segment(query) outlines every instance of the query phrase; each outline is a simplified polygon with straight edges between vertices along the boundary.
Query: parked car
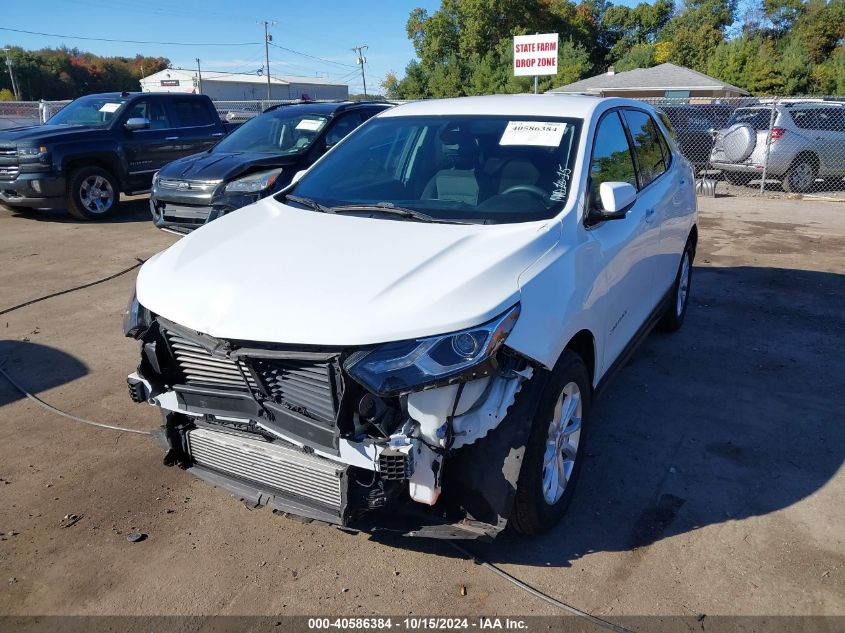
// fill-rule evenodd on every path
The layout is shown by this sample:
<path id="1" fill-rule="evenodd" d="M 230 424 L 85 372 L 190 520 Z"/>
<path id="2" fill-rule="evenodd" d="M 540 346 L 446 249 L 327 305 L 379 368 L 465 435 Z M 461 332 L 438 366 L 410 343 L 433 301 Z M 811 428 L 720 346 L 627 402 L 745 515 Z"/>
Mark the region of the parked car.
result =
<path id="1" fill-rule="evenodd" d="M 709 166 L 711 150 L 714 144 L 714 132 L 724 127 L 725 123 L 730 117 L 734 110 L 734 106 L 718 104 L 708 104 L 706 105 L 679 105 L 661 106 L 660 110 L 667 115 L 675 134 L 675 139 L 682 154 L 692 163 L 696 170 L 705 169 Z"/>
<path id="2" fill-rule="evenodd" d="M 784 190 L 791 192 L 806 192 L 813 189 L 817 178 L 845 177 L 845 103 L 830 101 L 787 101 L 775 105 L 767 104 L 737 109 L 717 136 L 711 159 L 714 168 L 723 170 L 725 178 L 733 184 L 746 184 L 753 179 L 762 177 L 765 165 L 766 178 L 781 179 Z"/>
<path id="3" fill-rule="evenodd" d="M 348 136 L 288 188 L 190 234 L 143 265 L 124 322 L 125 334 L 141 342 L 141 362 L 128 379 L 131 398 L 162 408 L 169 449 L 164 459 L 246 499 L 302 516 L 338 524 L 384 527 L 417 536 L 456 538 L 493 537 L 508 524 L 528 535 L 552 528 L 566 511 L 584 460 L 593 398 L 657 322 L 670 331 L 681 327 L 686 313 L 698 231 L 693 173 L 650 106 L 633 100 L 579 96 L 520 95 L 420 101 L 385 111 Z"/>
<path id="4" fill-rule="evenodd" d="M 386 103 L 370 102 L 342 102 L 338 103 L 311 103 L 277 106 L 244 124 L 241 128 L 209 150 L 170 163 L 157 173 L 153 180 L 150 203 L 154 223 L 160 228 L 177 233 L 186 233 L 209 221 L 278 191 L 289 183 L 297 171 L 304 169 L 364 121 L 392 105 Z"/>
<path id="5" fill-rule="evenodd" d="M 0 131 L 0 203 L 12 208 L 66 208 L 75 217 L 85 220 L 102 220 L 115 211 L 121 192 L 132 194 L 148 191 L 153 173 L 171 161 L 209 148 L 237 126 L 220 121 L 211 99 L 204 95 L 124 92 L 89 95 L 71 102 L 42 125 L 21 127 Z"/>

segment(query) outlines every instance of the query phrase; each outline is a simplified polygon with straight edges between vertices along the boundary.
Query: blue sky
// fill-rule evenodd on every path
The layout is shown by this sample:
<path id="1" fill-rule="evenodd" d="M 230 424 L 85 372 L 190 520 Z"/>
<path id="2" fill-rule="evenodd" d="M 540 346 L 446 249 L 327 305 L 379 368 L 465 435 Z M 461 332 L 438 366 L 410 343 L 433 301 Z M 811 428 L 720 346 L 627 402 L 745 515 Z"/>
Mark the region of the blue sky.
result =
<path id="1" fill-rule="evenodd" d="M 319 75 L 350 84 L 350 92 L 360 92 L 362 87 L 352 46 L 368 44 L 366 73 L 369 92 L 373 92 L 388 71 L 393 70 L 400 76 L 414 53 L 405 31 L 407 16 L 414 7 L 423 7 L 433 12 L 440 5 L 439 0 L 329 0 L 295 1 L 243 0 L 239 3 L 221 0 L 39 0 L 34 3 L 9 0 L 3 3 L 1 27 L 80 37 L 199 43 L 252 43 L 244 46 L 182 46 L 91 41 L 0 31 L 0 45 L 17 45 L 32 49 L 65 45 L 104 55 L 157 55 L 169 58 L 175 67 L 195 67 L 195 58 L 201 58 L 203 69 L 230 72 L 255 71 L 264 64 L 263 27 L 255 22 L 266 19 L 277 21 L 271 30 L 275 44 L 325 60 L 321 61 L 274 47 L 269 48 L 272 74 Z M 633 0 L 622 0 L 623 4 L 634 4 Z"/>

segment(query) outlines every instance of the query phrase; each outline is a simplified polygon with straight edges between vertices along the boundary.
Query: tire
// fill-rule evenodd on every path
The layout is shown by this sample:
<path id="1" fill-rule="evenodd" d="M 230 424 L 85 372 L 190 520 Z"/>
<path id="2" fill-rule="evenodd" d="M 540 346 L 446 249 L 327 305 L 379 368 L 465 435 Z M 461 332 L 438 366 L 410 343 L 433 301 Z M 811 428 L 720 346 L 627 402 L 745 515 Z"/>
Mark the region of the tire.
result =
<path id="1" fill-rule="evenodd" d="M 811 191 L 818 173 L 818 167 L 813 159 L 805 156 L 797 158 L 790 167 L 785 176 L 782 185 L 785 191 L 791 193 L 805 193 Z"/>
<path id="2" fill-rule="evenodd" d="M 93 166 L 85 166 L 71 172 L 66 195 L 67 209 L 70 214 L 79 219 L 88 221 L 105 219 L 113 215 L 117 208 L 119 201 L 119 187 L 116 179 L 111 173 L 99 167 Z"/>
<path id="3" fill-rule="evenodd" d="M 692 266 L 694 258 L 694 249 L 692 243 L 688 241 L 683 252 L 674 284 L 671 291 L 672 298 L 658 325 L 663 332 L 676 332 L 682 327 L 687 309 L 691 289 L 692 273 Z"/>
<path id="4" fill-rule="evenodd" d="M 566 349 L 555 367 L 542 394 L 534 417 L 518 481 L 515 501 L 509 524 L 516 531 L 525 535 L 540 534 L 553 528 L 563 517 L 572 499 L 584 457 L 591 400 L 591 386 L 588 371 L 582 359 L 573 351 Z M 561 429 L 559 419 L 577 394 L 579 401 L 573 410 L 573 415 L 566 419 L 562 429 L 567 433 L 554 431 Z M 562 485 L 552 485 L 560 479 L 554 479 L 554 474 L 563 474 L 565 481 Z M 566 453 L 563 449 L 564 445 L 570 447 Z"/>
<path id="5" fill-rule="evenodd" d="M 753 178 L 753 176 L 748 174 L 731 172 L 723 172 L 725 180 L 729 183 L 733 185 L 742 186 L 747 185 Z"/>

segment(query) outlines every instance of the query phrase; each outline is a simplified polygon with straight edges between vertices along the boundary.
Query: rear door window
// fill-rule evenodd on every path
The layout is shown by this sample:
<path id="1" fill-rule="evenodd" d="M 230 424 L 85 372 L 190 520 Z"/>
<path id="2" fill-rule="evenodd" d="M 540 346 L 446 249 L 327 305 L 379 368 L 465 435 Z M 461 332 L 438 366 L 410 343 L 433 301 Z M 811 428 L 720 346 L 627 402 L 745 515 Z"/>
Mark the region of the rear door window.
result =
<path id="1" fill-rule="evenodd" d="M 660 136 L 655 123 L 647 113 L 634 110 L 625 110 L 624 115 L 629 128 L 637 160 L 640 188 L 644 188 L 666 171 L 666 164 Z"/>
<path id="2" fill-rule="evenodd" d="M 839 107 L 835 108 L 818 109 L 818 126 L 821 130 L 837 132 L 845 132 L 845 107 Z"/>
<path id="3" fill-rule="evenodd" d="M 217 116 L 211 112 L 205 100 L 186 97 L 172 97 L 170 103 L 176 121 L 174 122 L 180 127 L 192 127 L 212 125 L 216 123 Z"/>

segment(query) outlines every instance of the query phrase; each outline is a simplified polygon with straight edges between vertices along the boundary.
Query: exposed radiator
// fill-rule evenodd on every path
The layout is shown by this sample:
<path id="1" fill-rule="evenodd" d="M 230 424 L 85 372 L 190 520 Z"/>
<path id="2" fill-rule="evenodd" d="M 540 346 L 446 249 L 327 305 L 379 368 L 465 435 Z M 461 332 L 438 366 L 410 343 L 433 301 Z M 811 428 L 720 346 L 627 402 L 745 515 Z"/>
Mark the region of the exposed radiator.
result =
<path id="1" fill-rule="evenodd" d="M 171 347 L 187 383 L 193 385 L 228 388 L 247 390 L 247 382 L 252 390 L 257 389 L 257 385 L 243 362 L 213 356 L 209 351 L 199 345 L 168 331 L 167 336 Z M 244 374 L 248 380 L 245 384 Z"/>
<path id="2" fill-rule="evenodd" d="M 307 362 L 292 360 L 269 360 L 253 358 L 250 360 L 258 375 L 272 397 L 279 403 L 304 415 L 328 425 L 334 425 L 336 407 L 333 383 L 331 375 L 332 366 L 325 362 Z"/>
<path id="3" fill-rule="evenodd" d="M 206 429 L 199 428 L 189 431 L 187 435 L 190 455 L 197 464 L 252 482 L 266 489 L 321 504 L 339 512 L 344 504 L 343 490 L 345 466 L 313 455 L 309 455 L 282 445 Z"/>

